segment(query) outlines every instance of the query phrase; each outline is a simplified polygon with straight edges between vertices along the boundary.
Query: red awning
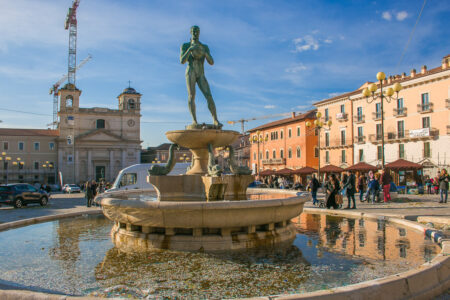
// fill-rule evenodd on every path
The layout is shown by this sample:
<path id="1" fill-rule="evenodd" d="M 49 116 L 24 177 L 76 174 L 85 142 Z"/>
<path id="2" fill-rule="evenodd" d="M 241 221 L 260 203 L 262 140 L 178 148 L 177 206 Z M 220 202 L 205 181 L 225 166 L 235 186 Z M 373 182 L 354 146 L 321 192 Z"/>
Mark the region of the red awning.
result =
<path id="1" fill-rule="evenodd" d="M 373 171 L 375 172 L 379 169 L 375 166 L 371 165 L 364 162 L 359 162 L 361 163 L 358 163 L 345 169 L 347 171 L 360 171 L 364 172 Z"/>
<path id="2" fill-rule="evenodd" d="M 386 168 L 393 170 L 414 170 L 421 169 L 423 166 L 419 164 L 415 163 L 403 159 L 399 159 L 395 161 L 385 165 L 385 169 Z"/>
<path id="3" fill-rule="evenodd" d="M 291 175 L 293 171 L 294 170 L 287 168 L 282 169 L 278 170 L 274 173 L 277 175 Z"/>
<path id="4" fill-rule="evenodd" d="M 317 169 L 312 168 L 307 166 L 308 167 L 305 167 L 298 169 L 292 171 L 292 174 L 311 174 L 317 172 Z"/>
<path id="5" fill-rule="evenodd" d="M 262 176 L 269 176 L 275 174 L 275 172 L 274 171 L 270 169 L 266 169 L 266 170 L 260 172 L 259 175 Z"/>
<path id="6" fill-rule="evenodd" d="M 321 172 L 328 173 L 340 173 L 344 171 L 344 169 L 330 164 L 320 169 Z"/>

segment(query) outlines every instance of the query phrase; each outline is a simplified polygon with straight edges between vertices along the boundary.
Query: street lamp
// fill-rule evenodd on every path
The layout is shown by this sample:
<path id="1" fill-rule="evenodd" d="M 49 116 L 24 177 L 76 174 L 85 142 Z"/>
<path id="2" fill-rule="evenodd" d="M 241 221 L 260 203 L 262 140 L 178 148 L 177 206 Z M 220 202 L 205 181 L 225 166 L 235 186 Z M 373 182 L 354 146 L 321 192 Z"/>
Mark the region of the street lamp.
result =
<path id="1" fill-rule="evenodd" d="M 257 145 L 257 174 L 259 177 L 260 163 L 260 143 L 263 143 L 268 141 L 268 137 L 263 138 L 260 131 L 257 131 L 255 135 L 250 139 L 250 142 L 254 144 L 256 143 Z"/>
<path id="2" fill-rule="evenodd" d="M 47 175 L 48 171 L 46 170 L 49 170 L 53 168 L 53 164 L 48 161 L 46 161 L 42 166 L 44 169 L 44 181 L 47 185 L 48 183 L 48 173 Z"/>
<path id="3" fill-rule="evenodd" d="M 322 115 L 321 112 L 317 112 L 316 115 L 316 120 L 314 120 L 314 130 L 318 130 L 318 177 L 319 183 L 320 181 L 320 130 L 324 128 L 325 129 L 330 129 L 331 125 L 332 125 L 332 121 L 330 120 L 324 123 L 321 119 Z M 307 121 L 305 125 L 306 125 L 306 127 L 310 128 L 312 125 L 310 121 Z"/>
<path id="4" fill-rule="evenodd" d="M 378 90 L 377 84 L 373 83 L 371 84 L 362 91 L 363 96 L 366 98 L 366 102 L 370 104 L 371 103 L 379 98 L 381 99 L 381 126 L 382 156 L 382 167 L 384 168 L 385 164 L 384 145 L 385 147 L 384 136 L 384 108 L 383 106 L 384 102 L 384 98 L 389 103 L 393 100 L 398 100 L 398 92 L 402 89 L 402 85 L 398 82 L 393 85 L 393 87 L 389 87 L 384 93 L 383 90 L 383 81 L 386 77 L 385 72 L 378 72 L 376 76 L 379 81 L 380 89 L 380 95 L 374 93 Z M 391 97 L 396 93 L 395 97 Z"/>
<path id="5" fill-rule="evenodd" d="M 9 169 L 8 162 L 11 161 L 11 157 L 7 156 L 6 157 L 7 153 L 6 152 L 2 152 L 1 154 L 0 161 L 4 161 L 4 168 L 6 168 L 6 184 L 8 184 L 8 175 Z"/>

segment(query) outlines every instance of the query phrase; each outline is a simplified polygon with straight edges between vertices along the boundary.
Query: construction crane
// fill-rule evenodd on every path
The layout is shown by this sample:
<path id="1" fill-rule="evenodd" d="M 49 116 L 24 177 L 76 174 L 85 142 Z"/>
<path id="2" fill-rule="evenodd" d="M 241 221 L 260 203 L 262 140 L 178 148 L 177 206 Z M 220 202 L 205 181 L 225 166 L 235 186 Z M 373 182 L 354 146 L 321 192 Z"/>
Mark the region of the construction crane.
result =
<path id="1" fill-rule="evenodd" d="M 79 6 L 80 0 L 74 0 L 71 7 L 68 11 L 65 22 L 65 29 L 69 31 L 69 44 L 68 67 L 68 83 L 75 85 L 76 65 L 76 61 L 77 27 L 77 21 L 76 14 L 78 6 Z"/>
<path id="2" fill-rule="evenodd" d="M 59 81 L 52 85 L 52 86 L 49 91 L 49 94 L 53 94 L 53 121 L 51 124 L 47 124 L 47 126 L 52 125 L 54 130 L 55 128 L 56 130 L 57 121 L 58 101 L 58 94 L 59 86 L 64 83 L 67 79 L 69 74 L 65 74 Z M 93 57 L 89 53 L 88 55 L 75 69 L 76 72 L 79 69 Z"/>
<path id="3" fill-rule="evenodd" d="M 237 123 L 240 123 L 241 125 L 241 133 L 244 134 L 245 132 L 244 123 L 247 122 L 257 120 L 266 119 L 284 116 L 290 116 L 294 113 L 292 112 L 288 112 L 290 113 L 284 113 L 261 116 L 247 119 L 242 119 L 231 121 L 227 121 L 227 123 L 233 125 Z"/>

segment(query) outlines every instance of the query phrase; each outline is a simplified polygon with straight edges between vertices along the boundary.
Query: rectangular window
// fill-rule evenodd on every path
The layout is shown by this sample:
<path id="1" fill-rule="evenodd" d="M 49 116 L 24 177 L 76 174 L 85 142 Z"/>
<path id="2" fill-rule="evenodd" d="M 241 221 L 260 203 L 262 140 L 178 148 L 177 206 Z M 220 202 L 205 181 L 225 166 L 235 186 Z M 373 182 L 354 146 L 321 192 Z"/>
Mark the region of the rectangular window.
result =
<path id="1" fill-rule="evenodd" d="M 430 142 L 424 142 L 424 158 L 429 158 L 431 157 L 431 153 Z"/>
<path id="2" fill-rule="evenodd" d="M 3 150 L 8 150 L 9 148 L 9 143 L 7 142 L 3 142 Z"/>
<path id="3" fill-rule="evenodd" d="M 72 162 L 73 164 L 73 156 L 72 155 L 68 155 L 67 158 L 67 162 L 71 164 Z"/>
<path id="4" fill-rule="evenodd" d="M 292 131 L 289 127 L 288 132 L 288 137 L 291 138 L 292 136 Z"/>
<path id="5" fill-rule="evenodd" d="M 402 110 L 404 106 L 403 105 L 403 98 L 399 98 L 397 101 L 397 108 L 400 112 L 401 108 Z"/>
<path id="6" fill-rule="evenodd" d="M 328 147 L 329 147 L 329 132 L 325 132 L 325 146 Z"/>
<path id="7" fill-rule="evenodd" d="M 328 122 L 329 118 L 329 112 L 327 107 L 324 111 L 324 116 L 325 122 Z"/>
<path id="8" fill-rule="evenodd" d="M 340 111 L 341 113 L 345 113 L 345 105 L 343 104 L 341 105 L 340 106 Z"/>
<path id="9" fill-rule="evenodd" d="M 284 131 L 282 129 L 280 132 L 280 139 L 283 139 L 284 135 Z"/>
<path id="10" fill-rule="evenodd" d="M 341 162 L 344 163 L 346 162 L 346 151 L 345 150 L 341 150 Z"/>
<path id="11" fill-rule="evenodd" d="M 382 125 L 380 124 L 376 124 L 376 138 L 377 140 L 381 140 L 382 136 Z"/>
<path id="12" fill-rule="evenodd" d="M 329 160 L 329 151 L 326 151 L 325 154 L 325 162 L 327 163 L 331 162 Z"/>
<path id="13" fill-rule="evenodd" d="M 297 127 L 297 136 L 300 136 L 300 127 Z"/>
<path id="14" fill-rule="evenodd" d="M 398 138 L 404 138 L 404 121 L 402 120 L 403 121 L 398 121 L 397 124 L 397 130 Z"/>
<path id="15" fill-rule="evenodd" d="M 39 170 L 39 162 L 34 162 L 34 168 L 35 170 Z"/>
<path id="16" fill-rule="evenodd" d="M 358 121 L 362 121 L 363 117 L 363 114 L 362 107 L 358 107 L 357 110 L 357 119 Z"/>
<path id="17" fill-rule="evenodd" d="M 266 151 L 266 158 L 268 161 L 269 157 L 269 151 Z"/>
<path id="18" fill-rule="evenodd" d="M 399 144 L 399 158 L 404 159 L 405 157 L 405 155 L 404 144 Z"/>
<path id="19" fill-rule="evenodd" d="M 54 142 L 50 142 L 49 145 L 49 150 L 54 150 L 55 148 L 55 143 Z"/>
<path id="20" fill-rule="evenodd" d="M 361 126 L 362 127 L 358 127 L 358 140 L 362 139 L 363 135 L 363 127 Z"/>
<path id="21" fill-rule="evenodd" d="M 427 105 L 429 105 L 429 94 L 427 93 L 425 93 L 421 95 L 421 103 L 423 107 L 424 110 L 428 110 L 426 108 Z"/>
<path id="22" fill-rule="evenodd" d="M 376 111 L 375 116 L 376 114 L 376 119 L 381 119 L 382 115 L 381 108 L 381 103 L 376 103 Z"/>
<path id="23" fill-rule="evenodd" d="M 19 142 L 18 145 L 18 149 L 19 151 L 23 151 L 24 149 L 24 142 Z"/>
<path id="24" fill-rule="evenodd" d="M 432 127 L 430 125 L 430 117 L 425 117 L 423 118 L 422 119 L 422 128 L 428 128 Z"/>
<path id="25" fill-rule="evenodd" d="M 364 160 L 364 151 L 363 149 L 359 149 L 359 162 L 363 162 Z"/>
<path id="26" fill-rule="evenodd" d="M 382 151 L 383 153 L 382 149 L 382 146 L 377 146 L 377 158 L 378 160 L 382 160 Z"/>
<path id="27" fill-rule="evenodd" d="M 345 130 L 341 130 L 341 145 L 346 145 L 346 135 Z"/>
<path id="28" fill-rule="evenodd" d="M 38 142 L 34 142 L 34 149 L 35 151 L 39 151 L 40 149 L 40 143 Z"/>
<path id="29" fill-rule="evenodd" d="M 314 149 L 314 155 L 316 158 L 319 157 L 319 149 L 320 148 L 316 147 Z"/>

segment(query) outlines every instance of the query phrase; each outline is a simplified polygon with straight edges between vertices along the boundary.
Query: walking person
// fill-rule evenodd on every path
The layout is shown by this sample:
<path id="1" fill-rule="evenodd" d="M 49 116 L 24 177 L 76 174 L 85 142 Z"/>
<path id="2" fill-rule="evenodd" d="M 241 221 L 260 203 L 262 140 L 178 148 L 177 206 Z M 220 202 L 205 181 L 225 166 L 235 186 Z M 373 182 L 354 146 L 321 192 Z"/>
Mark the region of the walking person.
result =
<path id="1" fill-rule="evenodd" d="M 85 189 L 86 189 L 85 193 L 86 201 L 86 205 L 87 207 L 91 207 L 93 197 L 93 193 L 90 182 L 86 182 L 85 185 Z"/>
<path id="2" fill-rule="evenodd" d="M 375 199 L 377 196 L 379 188 L 379 183 L 373 173 L 371 174 L 369 174 L 368 189 L 367 196 L 367 201 L 368 203 L 371 195 L 372 197 L 372 204 L 374 204 L 375 200 Z M 371 175 L 373 176 L 370 176 Z"/>
<path id="3" fill-rule="evenodd" d="M 314 174 L 313 173 L 310 186 L 311 190 L 311 194 L 313 201 L 313 205 L 315 205 L 319 203 L 319 201 L 317 199 L 317 192 L 319 187 L 319 183 Z"/>
<path id="4" fill-rule="evenodd" d="M 392 179 L 391 175 L 390 175 L 388 170 L 384 168 L 380 179 L 382 186 L 384 198 L 384 202 L 387 203 L 385 202 L 391 201 L 390 192 L 390 186 Z"/>
<path id="5" fill-rule="evenodd" d="M 365 179 L 364 175 L 361 174 L 358 179 L 357 185 L 358 187 L 359 194 L 359 198 L 360 202 L 364 202 L 363 196 L 364 196 Z"/>
<path id="6" fill-rule="evenodd" d="M 441 203 L 447 203 L 448 195 L 449 183 L 450 177 L 446 169 L 444 169 L 441 171 L 441 175 L 439 177 L 440 198 L 441 200 L 438 202 Z"/>
<path id="7" fill-rule="evenodd" d="M 347 178 L 344 184 L 344 188 L 346 189 L 346 194 L 348 201 L 348 205 L 346 209 L 356 209 L 356 204 L 355 197 L 354 195 L 356 191 L 355 187 L 355 183 L 356 179 L 354 174 L 350 171 L 349 170 Z M 353 205 L 351 208 L 351 200 L 353 200 Z"/>
<path id="8" fill-rule="evenodd" d="M 339 207 L 337 203 L 336 202 L 336 195 L 338 195 L 340 188 L 339 180 L 337 178 L 334 174 L 330 174 L 329 180 L 326 186 L 327 195 L 326 206 L 328 209 L 332 206 L 335 210 Z"/>

